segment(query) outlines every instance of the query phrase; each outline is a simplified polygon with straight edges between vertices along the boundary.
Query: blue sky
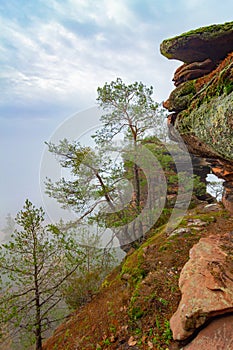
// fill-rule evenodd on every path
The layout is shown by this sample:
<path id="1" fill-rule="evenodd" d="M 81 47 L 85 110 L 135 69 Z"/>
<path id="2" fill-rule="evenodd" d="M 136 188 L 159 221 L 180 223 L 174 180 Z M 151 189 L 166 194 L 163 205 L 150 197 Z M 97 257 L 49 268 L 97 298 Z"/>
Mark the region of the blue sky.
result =
<path id="1" fill-rule="evenodd" d="M 147 85 L 154 85 L 154 99 L 159 102 L 167 98 L 173 87 L 171 80 L 174 70 L 180 63 L 176 61 L 170 61 L 160 55 L 159 46 L 162 40 L 202 26 L 218 23 L 223 23 L 232 20 L 233 6 L 232 0 L 218 1 L 212 0 L 44 0 L 0 0 L 0 21 L 1 25 L 0 36 L 1 83 L 0 106 L 0 146 L 1 176 L 0 191 L 1 195 L 0 212 L 1 222 L 8 212 L 14 214 L 22 208 L 25 199 L 29 198 L 37 205 L 41 205 L 39 178 L 40 163 L 45 141 L 49 140 L 57 126 L 70 116 L 95 105 L 97 87 L 120 76 L 126 83 L 141 81 Z M 79 121 L 85 124 L 85 120 Z"/>

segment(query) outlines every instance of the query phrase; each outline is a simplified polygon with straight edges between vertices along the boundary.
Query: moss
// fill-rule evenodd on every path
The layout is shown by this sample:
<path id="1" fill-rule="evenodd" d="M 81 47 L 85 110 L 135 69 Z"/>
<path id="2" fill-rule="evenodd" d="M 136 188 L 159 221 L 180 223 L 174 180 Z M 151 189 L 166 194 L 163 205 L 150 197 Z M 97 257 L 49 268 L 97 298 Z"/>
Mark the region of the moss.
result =
<path id="1" fill-rule="evenodd" d="M 196 92 L 195 85 L 195 80 L 191 80 L 186 82 L 182 84 L 174 90 L 171 93 L 169 97 L 169 111 L 180 111 L 186 108 L 187 108 Z"/>
<path id="2" fill-rule="evenodd" d="M 220 157 L 233 161 L 233 131 L 230 124 L 233 118 L 233 92 L 228 95 L 214 98 L 209 102 L 203 103 L 200 107 L 189 112 L 186 111 L 180 114 L 176 122 L 176 126 L 181 134 L 186 134 L 190 132 L 203 142 L 212 148 Z"/>
<path id="3" fill-rule="evenodd" d="M 140 280 L 145 277 L 145 273 L 146 274 L 143 268 L 141 268 L 141 265 L 143 261 L 143 257 L 142 256 L 143 252 L 141 248 L 141 246 L 139 249 L 135 251 L 132 255 L 128 257 L 122 267 L 122 269 L 120 275 L 121 276 L 125 275 L 123 274 L 128 274 L 132 277 L 131 278 L 129 282 L 135 287 Z"/>
<path id="4" fill-rule="evenodd" d="M 203 34 L 207 37 L 210 38 L 208 37 L 218 36 L 224 32 L 232 31 L 233 29 L 233 21 L 229 22 L 227 22 L 223 24 L 215 24 L 207 26 L 200 27 L 197 29 L 191 30 L 187 32 L 181 34 L 172 38 L 165 40 L 166 41 L 170 41 L 181 38 L 186 37 L 195 36 L 198 34 Z"/>
<path id="5" fill-rule="evenodd" d="M 233 30 L 233 22 L 227 22 L 223 24 L 216 24 L 199 28 L 194 30 L 191 30 L 175 37 L 167 39 L 163 41 L 160 47 L 161 54 L 168 58 L 173 58 L 173 54 L 182 43 L 182 47 L 186 42 L 189 42 L 191 38 L 197 38 L 201 35 L 202 40 L 208 41 L 212 39 L 220 36 L 227 33 L 228 32 L 232 32 Z"/>
<path id="6" fill-rule="evenodd" d="M 197 92 L 193 96 L 188 106 L 178 113 L 175 124 L 175 126 L 183 136 L 190 136 L 197 140 L 197 144 L 202 143 L 202 151 L 204 146 L 215 157 L 225 158 L 231 161 L 233 157 L 232 151 L 233 147 L 233 106 L 233 52 L 227 56 L 215 70 L 208 75 L 199 79 L 190 82 L 190 89 L 193 83 Z M 171 93 L 172 96 L 179 92 L 178 88 Z M 179 93 L 176 99 L 179 100 Z"/>

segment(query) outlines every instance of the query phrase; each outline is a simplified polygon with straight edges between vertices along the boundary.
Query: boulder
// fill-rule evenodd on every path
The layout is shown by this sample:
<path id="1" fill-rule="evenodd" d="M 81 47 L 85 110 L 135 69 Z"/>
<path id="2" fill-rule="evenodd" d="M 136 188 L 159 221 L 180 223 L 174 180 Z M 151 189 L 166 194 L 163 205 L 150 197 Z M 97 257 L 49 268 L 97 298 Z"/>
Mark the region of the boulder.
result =
<path id="1" fill-rule="evenodd" d="M 221 205 L 217 203 L 210 203 L 212 204 L 205 205 L 202 211 L 203 213 L 207 213 L 216 212 L 222 210 Z"/>
<path id="2" fill-rule="evenodd" d="M 181 349 L 183 350 L 212 350 L 216 349 L 223 350 L 233 350 L 233 315 L 228 316 L 223 317 L 213 320 L 205 329 L 201 330 L 194 340 L 186 346 Z"/>
<path id="3" fill-rule="evenodd" d="M 169 110 L 170 111 L 174 111 L 178 112 L 183 110 L 188 107 L 192 99 L 196 92 L 196 90 L 193 82 L 185 82 L 178 87 L 172 92 L 171 93 L 168 100 L 164 102 L 163 103 L 163 107 Z"/>
<path id="4" fill-rule="evenodd" d="M 232 255 L 233 243 L 231 234 L 223 236 L 211 236 L 207 238 L 201 238 L 199 242 L 190 250 L 190 259 L 182 269 L 179 281 L 179 285 L 182 295 L 180 303 L 176 312 L 171 318 L 170 323 L 174 340 L 183 340 L 188 338 L 209 320 L 214 317 L 228 313 L 233 311 L 233 259 Z"/>

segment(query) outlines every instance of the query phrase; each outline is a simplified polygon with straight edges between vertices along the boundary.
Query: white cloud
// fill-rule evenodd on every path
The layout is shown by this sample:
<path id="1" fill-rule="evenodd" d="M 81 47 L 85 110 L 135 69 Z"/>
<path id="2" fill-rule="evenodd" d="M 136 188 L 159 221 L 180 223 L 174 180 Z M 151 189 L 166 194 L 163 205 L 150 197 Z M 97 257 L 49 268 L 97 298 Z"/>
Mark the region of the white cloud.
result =
<path id="1" fill-rule="evenodd" d="M 103 0 L 99 1 L 93 0 L 69 0 L 62 2 L 55 0 L 46 0 L 46 5 L 50 7 L 60 15 L 64 18 L 71 20 L 72 19 L 81 23 L 89 21 L 96 23 L 100 27 L 106 26 L 108 24 L 112 24 L 128 26 L 134 22 L 134 17 L 130 10 L 128 1 L 124 0 Z"/>
<path id="2" fill-rule="evenodd" d="M 90 101 L 94 101 L 97 87 L 105 82 L 114 79 L 118 76 L 125 77 L 129 80 L 143 80 L 150 77 L 150 84 L 153 84 L 152 72 L 155 78 L 159 73 L 159 69 L 156 65 L 154 54 L 155 49 L 153 41 L 145 40 L 145 36 L 149 29 L 144 22 L 136 27 L 131 24 L 136 20 L 123 1 L 116 2 L 107 0 L 95 3 L 94 9 L 90 5 L 91 1 L 68 0 L 68 7 L 56 1 L 50 0 L 48 4 L 58 11 L 67 15 L 70 13 L 69 6 L 73 8 L 72 17 L 79 11 L 82 19 L 95 17 L 100 26 L 92 33 L 85 37 L 82 33 L 72 31 L 68 26 L 54 18 L 49 21 L 36 18 L 31 24 L 27 26 L 27 30 L 12 20 L 4 20 L 4 31 L 2 35 L 7 42 L 7 46 L 1 48 L 7 52 L 8 60 L 5 70 L 4 78 L 10 84 L 10 92 L 6 88 L 3 103 L 11 100 L 16 102 L 22 99 L 48 102 L 50 98 L 61 103 L 75 103 L 79 100 L 87 99 L 90 95 Z M 103 25 L 107 21 L 110 23 L 105 31 Z M 122 28 L 122 22 L 132 29 Z M 113 26 L 118 25 L 119 32 Z M 12 46 L 14 49 L 12 54 Z"/>

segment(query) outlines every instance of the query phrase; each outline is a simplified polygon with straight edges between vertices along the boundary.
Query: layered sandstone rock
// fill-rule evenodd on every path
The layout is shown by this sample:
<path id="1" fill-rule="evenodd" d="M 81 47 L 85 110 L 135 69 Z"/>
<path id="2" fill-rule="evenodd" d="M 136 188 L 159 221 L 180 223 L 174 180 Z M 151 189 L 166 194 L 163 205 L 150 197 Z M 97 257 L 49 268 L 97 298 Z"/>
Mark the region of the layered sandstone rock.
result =
<path id="1" fill-rule="evenodd" d="M 161 53 L 170 59 L 177 59 L 182 61 L 183 65 L 176 70 L 173 78 L 176 88 L 170 95 L 167 101 L 164 102 L 164 107 L 173 113 L 168 116 L 168 125 L 171 139 L 176 140 L 177 130 L 182 137 L 191 153 L 206 159 L 212 167 L 212 171 L 219 177 L 225 179 L 224 204 L 233 214 L 233 22 L 221 25 L 215 25 L 198 29 L 164 41 L 161 45 Z"/>
<path id="2" fill-rule="evenodd" d="M 222 350 L 233 350 L 233 315 L 229 315 L 231 316 L 222 317 L 218 319 L 213 320 L 207 327 L 200 331 L 196 338 L 188 345 L 183 347 L 182 350 L 213 350 L 217 349 Z"/>
<path id="3" fill-rule="evenodd" d="M 215 62 L 222 60 L 228 53 L 232 51 L 233 43 L 233 39 L 232 35 L 233 31 L 233 22 L 229 22 L 222 25 L 221 24 L 208 26 L 209 27 L 202 27 L 198 29 L 187 32 L 174 38 L 168 39 L 163 41 L 160 48 L 162 54 L 166 57 L 170 59 L 176 59 L 186 63 L 191 63 L 197 61 L 203 61 L 210 58 Z"/>
<path id="4" fill-rule="evenodd" d="M 224 185 L 223 204 L 233 214 L 233 22 L 220 25 L 215 25 L 198 29 L 164 41 L 161 45 L 161 53 L 169 59 L 179 59 L 183 64 L 175 71 L 173 79 L 175 86 L 164 106 L 172 113 L 168 116 L 168 125 L 170 138 L 178 143 L 180 134 L 191 154 L 205 159 L 212 169 L 212 172 L 225 181 Z M 233 348 L 233 324 L 232 320 L 233 308 L 233 233 L 223 236 L 212 236 L 208 238 L 203 238 L 190 250 L 190 259 L 181 272 L 179 283 L 182 295 L 180 303 L 170 322 L 174 340 L 187 345 L 183 346 L 183 350 L 220 349 L 229 350 Z"/>
<path id="5" fill-rule="evenodd" d="M 233 312 L 233 257 L 232 253 L 233 249 L 233 238 L 231 232 L 223 237 L 219 236 L 213 236 L 206 238 L 202 238 L 190 251 L 190 259 L 183 268 L 180 276 L 179 285 L 182 295 L 180 303 L 176 312 L 172 317 L 170 323 L 174 340 L 184 340 L 190 337 L 209 321 L 221 315 L 225 315 Z M 195 344 L 201 339 L 203 340 L 212 328 L 209 327 L 202 337 L 200 332 Z M 195 347 L 196 350 L 205 348 L 203 347 Z M 233 332 L 231 336 L 231 341 L 233 341 Z M 194 349 L 194 347 L 187 347 L 187 349 Z"/>

